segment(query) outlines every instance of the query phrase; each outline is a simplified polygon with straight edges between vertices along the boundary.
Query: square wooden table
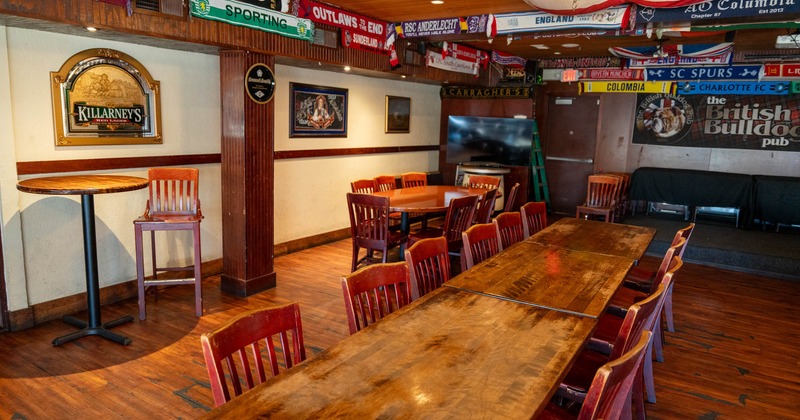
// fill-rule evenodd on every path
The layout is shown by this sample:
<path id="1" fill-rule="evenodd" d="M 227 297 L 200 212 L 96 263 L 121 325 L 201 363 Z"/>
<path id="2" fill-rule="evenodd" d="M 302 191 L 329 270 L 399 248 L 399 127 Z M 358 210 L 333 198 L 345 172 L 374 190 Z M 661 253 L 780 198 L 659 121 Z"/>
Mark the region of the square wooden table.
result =
<path id="1" fill-rule="evenodd" d="M 525 240 L 527 242 L 556 246 L 575 250 L 593 252 L 613 256 L 631 258 L 637 262 L 643 256 L 656 233 L 655 228 L 610 223 L 572 218 L 563 218 L 543 229 Z"/>
<path id="2" fill-rule="evenodd" d="M 439 288 L 398 311 L 209 413 L 208 418 L 385 418 L 479 418 L 528 419 L 536 415 L 545 407 L 595 326 L 594 319 L 447 288 Z"/>
<path id="3" fill-rule="evenodd" d="M 539 244 L 523 241 L 508 248 L 448 281 L 445 286 L 484 294 L 527 304 L 596 318 L 603 313 L 612 296 L 621 284 L 633 263 L 632 259 Z"/>

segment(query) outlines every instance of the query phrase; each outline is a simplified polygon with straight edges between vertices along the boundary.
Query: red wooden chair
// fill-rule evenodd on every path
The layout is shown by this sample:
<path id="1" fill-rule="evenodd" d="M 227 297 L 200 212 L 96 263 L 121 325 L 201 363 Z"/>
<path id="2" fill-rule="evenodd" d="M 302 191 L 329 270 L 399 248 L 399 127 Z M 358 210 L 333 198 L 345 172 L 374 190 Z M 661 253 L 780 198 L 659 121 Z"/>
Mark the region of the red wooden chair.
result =
<path id="1" fill-rule="evenodd" d="M 492 216 L 494 209 L 498 191 L 497 189 L 490 189 L 485 192 L 475 213 L 475 218 L 473 224 L 484 223 L 491 223 Z"/>
<path id="2" fill-rule="evenodd" d="M 631 417 L 632 394 L 636 389 L 637 374 L 645 357 L 645 351 L 651 339 L 652 333 L 648 331 L 643 331 L 638 340 L 629 350 L 616 359 L 605 364 L 598 368 L 592 380 L 584 401 L 577 416 L 551 402 L 536 419 L 542 420 L 569 419 L 587 420 L 602 419 L 625 419 Z"/>
<path id="3" fill-rule="evenodd" d="M 626 277 L 624 286 L 630 288 L 648 293 L 661 281 L 658 274 L 662 275 L 669 263 L 666 254 L 658 271 L 653 271 L 638 267 L 634 267 Z M 677 231 L 670 246 L 672 247 L 677 246 L 681 238 L 685 239 L 683 245 L 673 253 L 682 258 L 687 246 L 695 225 L 693 222 L 688 226 Z M 670 291 L 666 298 L 664 309 L 664 315 L 667 325 L 667 330 L 671 332 L 675 332 L 672 305 L 672 295 Z"/>
<path id="4" fill-rule="evenodd" d="M 350 334 L 354 334 L 367 326 L 376 322 L 385 316 L 406 305 L 411 301 L 411 286 L 408 267 L 404 261 L 395 263 L 379 264 L 364 267 L 342 278 L 342 287 Z"/>
<path id="5" fill-rule="evenodd" d="M 439 237 L 420 240 L 410 247 L 405 250 L 405 260 L 409 268 L 409 272 L 412 288 L 411 296 L 412 300 L 420 297 L 437 288 L 450 279 L 451 267 L 447 241 L 443 235 Z"/>
<path id="6" fill-rule="evenodd" d="M 617 205 L 616 201 L 621 180 L 618 176 L 600 175 L 597 174 L 588 176 L 588 182 L 587 197 L 585 203 L 576 207 L 576 218 L 588 218 L 591 216 L 602 216 L 605 222 L 610 223 L 614 222 L 614 214 Z"/>
<path id="7" fill-rule="evenodd" d="M 389 197 L 380 197 L 368 194 L 347 193 L 352 242 L 352 258 L 351 271 L 355 271 L 359 264 L 364 262 L 369 264 L 373 262 L 373 251 L 382 251 L 381 262 L 387 262 L 388 253 L 389 249 L 396 247 L 405 239 L 401 232 L 389 232 Z M 367 251 L 365 257 L 359 258 L 360 248 L 365 248 Z"/>
<path id="8" fill-rule="evenodd" d="M 524 237 L 527 238 L 547 227 L 547 207 L 545 202 L 526 202 L 520 209 L 523 225 Z"/>
<path id="9" fill-rule="evenodd" d="M 466 270 L 496 254 L 501 250 L 500 245 L 495 224 L 477 224 L 472 226 L 462 233 L 463 242 L 462 265 L 462 270 Z"/>
<path id="10" fill-rule="evenodd" d="M 410 172 L 401 174 L 401 184 L 403 188 L 418 187 L 423 186 L 427 186 L 427 174 L 420 172 Z"/>
<path id="11" fill-rule="evenodd" d="M 520 212 L 503 212 L 493 219 L 493 223 L 496 229 L 496 233 L 500 243 L 500 250 L 506 249 L 512 245 L 523 240 L 524 238 L 524 232 L 522 220 Z"/>
<path id="12" fill-rule="evenodd" d="M 470 175 L 467 182 L 465 186 L 469 188 L 488 189 L 499 189 L 501 180 L 501 178 L 499 177 L 480 175 Z"/>
<path id="13" fill-rule="evenodd" d="M 473 220 L 475 210 L 479 197 L 475 195 L 451 199 L 448 208 L 442 228 L 437 229 L 433 229 L 417 232 L 412 232 L 409 236 L 409 246 L 422 239 L 443 236 L 448 240 L 448 248 L 450 253 L 460 254 L 462 243 L 462 238 L 461 233 L 469 227 Z"/>
<path id="14" fill-rule="evenodd" d="M 506 194 L 504 199 L 505 201 L 504 212 L 509 212 L 513 211 L 513 210 L 520 185 L 519 183 L 515 183 L 515 184 L 510 190 L 508 194 Z"/>
<path id="15" fill-rule="evenodd" d="M 632 175 L 629 173 L 605 173 L 608 175 L 616 176 L 620 178 L 620 185 L 618 190 L 617 203 L 617 207 L 614 214 L 615 220 L 617 222 L 621 222 L 625 217 L 630 209 L 630 200 L 629 195 Z"/>
<path id="16" fill-rule="evenodd" d="M 658 315 L 659 306 L 664 289 L 660 287 L 655 293 L 645 299 L 630 306 L 611 345 L 603 343 L 598 344 L 597 340 L 590 340 L 585 349 L 579 353 L 577 359 L 559 387 L 556 395 L 578 402 L 583 403 L 596 370 L 605 363 L 615 360 L 628 351 L 636 344 L 637 337 L 640 337 L 643 331 L 653 331 L 653 326 Z M 636 380 L 633 392 L 633 401 L 638 418 L 645 418 L 645 412 L 642 385 L 641 380 Z M 638 375 L 641 379 L 643 372 L 640 368 Z"/>
<path id="17" fill-rule="evenodd" d="M 643 373 L 648 402 L 656 403 L 652 361 L 652 353 L 655 352 L 655 359 L 663 363 L 663 343 L 660 319 L 667 298 L 671 293 L 674 283 L 674 275 L 682 267 L 682 259 L 676 255 L 673 259 L 667 272 L 662 276 L 662 280 L 655 291 L 661 294 L 651 330 L 654 334 L 652 350 L 648 351 L 648 355 L 643 366 Z M 622 321 L 621 315 L 625 313 L 629 307 L 638 301 L 642 301 L 648 297 L 644 294 L 631 297 L 631 301 L 626 303 L 624 307 L 611 306 L 608 312 L 600 317 L 597 328 L 591 340 L 596 346 L 605 347 L 606 352 L 610 353 L 611 345 L 621 327 Z"/>
<path id="18" fill-rule="evenodd" d="M 376 191 L 384 191 L 393 190 L 397 188 L 396 180 L 395 176 L 391 175 L 383 175 L 374 178 L 375 188 Z"/>
<path id="19" fill-rule="evenodd" d="M 280 306 L 257 309 L 238 315 L 215 330 L 201 336 L 201 343 L 208 372 L 215 406 L 220 406 L 232 399 L 226 378 L 230 378 L 230 384 L 233 388 L 234 396 L 242 395 L 242 383 L 246 384 L 248 390 L 267 380 L 263 356 L 268 355 L 272 376 L 280 374 L 278 354 L 275 343 L 279 339 L 280 345 L 279 349 L 284 370 L 306 359 L 299 306 L 296 302 Z M 261 352 L 262 344 L 267 352 Z"/>
<path id="20" fill-rule="evenodd" d="M 195 296 L 196 316 L 202 316 L 202 284 L 200 224 L 202 217 L 198 195 L 198 186 L 199 170 L 195 168 L 150 168 L 148 172 L 149 183 L 147 204 L 144 214 L 133 221 L 134 226 L 138 291 L 139 317 L 142 321 L 146 318 L 145 301 L 145 288 L 152 286 L 157 298 L 157 286 L 185 285 L 193 284 L 195 288 Z M 181 231 L 192 231 L 193 239 L 193 264 L 186 266 L 159 266 L 157 261 L 156 242 L 156 231 Z M 146 230 L 150 232 L 152 274 L 152 278 L 144 278 L 143 234 Z M 170 271 L 175 272 L 186 272 L 193 269 L 193 277 L 185 278 L 158 279 L 158 273 Z"/>
<path id="21" fill-rule="evenodd" d="M 351 182 L 351 192 L 356 193 L 367 194 L 371 194 L 375 192 L 375 183 L 373 179 L 362 179 Z"/>

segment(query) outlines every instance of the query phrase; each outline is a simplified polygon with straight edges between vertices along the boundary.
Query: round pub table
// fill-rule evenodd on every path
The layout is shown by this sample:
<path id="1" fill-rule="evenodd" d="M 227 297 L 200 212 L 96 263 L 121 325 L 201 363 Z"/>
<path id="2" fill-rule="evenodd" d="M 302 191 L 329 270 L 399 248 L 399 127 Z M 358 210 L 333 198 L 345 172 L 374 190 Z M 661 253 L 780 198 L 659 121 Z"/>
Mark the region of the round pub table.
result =
<path id="1" fill-rule="evenodd" d="M 88 318 L 86 322 L 70 316 L 63 317 L 63 321 L 81 330 L 53 339 L 53 345 L 59 345 L 88 335 L 97 335 L 120 344 L 127 345 L 131 343 L 130 338 L 113 333 L 109 329 L 133 320 L 133 316 L 127 316 L 105 323 L 101 322 L 96 236 L 95 227 L 94 194 L 112 193 L 136 190 L 147 187 L 148 182 L 146 178 L 116 175 L 77 175 L 73 176 L 60 176 L 44 177 L 18 181 L 17 190 L 29 193 L 52 195 L 81 195 L 83 230 L 84 254 L 86 277 Z"/>

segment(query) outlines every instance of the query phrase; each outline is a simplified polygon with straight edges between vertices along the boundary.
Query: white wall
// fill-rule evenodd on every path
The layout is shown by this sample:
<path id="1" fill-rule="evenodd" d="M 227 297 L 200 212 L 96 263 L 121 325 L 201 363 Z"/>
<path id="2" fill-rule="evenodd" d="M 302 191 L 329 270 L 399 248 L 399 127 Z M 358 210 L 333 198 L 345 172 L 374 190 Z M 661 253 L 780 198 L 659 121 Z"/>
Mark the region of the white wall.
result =
<path id="1" fill-rule="evenodd" d="M 365 77 L 341 73 L 319 71 L 277 65 L 275 70 L 277 85 L 275 97 L 275 151 L 343 148 L 438 145 L 441 107 L 439 86 Z M 350 190 L 350 181 L 362 178 L 371 178 L 383 174 L 398 174 L 411 171 L 438 171 L 438 151 L 300 159 L 275 160 L 275 243 L 280 243 L 350 226 L 345 196 Z M 348 132 L 345 138 L 289 138 L 289 86 L 290 82 L 320 85 L 348 89 Z M 384 133 L 385 95 L 411 97 L 410 133 Z"/>
<path id="2" fill-rule="evenodd" d="M 14 311 L 35 304 L 84 292 L 85 282 L 79 196 L 50 196 L 16 192 L 16 161 L 33 161 L 220 153 L 219 60 L 217 56 L 182 52 L 103 40 L 7 27 L 2 29 L 5 47 L 0 54 L 0 123 L 0 146 L 3 152 L 0 161 L 0 195 L 2 199 L 4 247 L 9 310 Z M 164 142 L 160 145 L 127 145 L 55 147 L 54 138 L 49 72 L 58 70 L 65 61 L 80 51 L 99 47 L 119 50 L 137 59 L 161 85 L 161 111 Z M 132 220 L 143 212 L 146 200 L 146 189 L 130 192 L 95 195 L 99 274 L 101 287 L 135 279 L 135 258 Z M 201 164 L 200 195 L 205 220 L 201 223 L 203 260 L 221 258 L 220 166 Z M 164 262 L 190 261 L 191 238 L 188 234 L 169 241 L 160 240 Z M 146 177 L 146 168 L 108 172 Z"/>

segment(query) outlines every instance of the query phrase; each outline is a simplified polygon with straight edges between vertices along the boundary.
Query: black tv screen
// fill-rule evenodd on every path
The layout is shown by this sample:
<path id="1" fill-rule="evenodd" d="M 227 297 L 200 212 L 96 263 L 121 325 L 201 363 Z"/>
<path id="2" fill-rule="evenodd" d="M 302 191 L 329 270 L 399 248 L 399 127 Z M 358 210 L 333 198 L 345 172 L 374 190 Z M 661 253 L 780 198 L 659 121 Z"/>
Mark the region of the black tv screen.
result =
<path id="1" fill-rule="evenodd" d="M 529 166 L 533 135 L 533 119 L 479 117 L 468 116 L 448 116 L 448 122 L 446 163 L 488 162 L 512 166 Z"/>

